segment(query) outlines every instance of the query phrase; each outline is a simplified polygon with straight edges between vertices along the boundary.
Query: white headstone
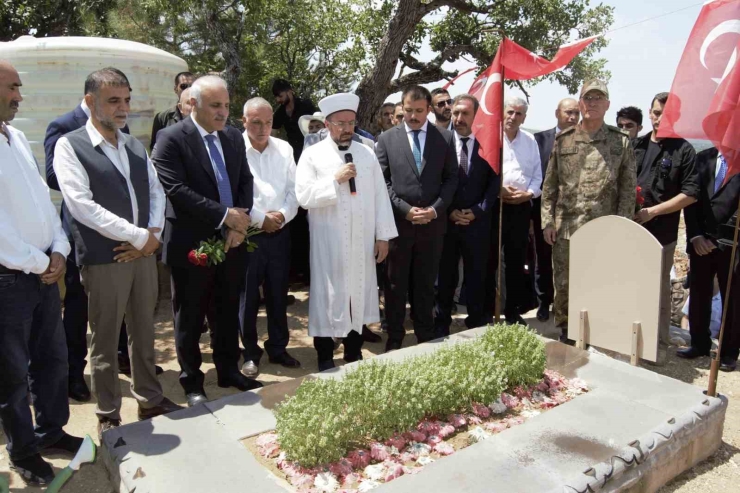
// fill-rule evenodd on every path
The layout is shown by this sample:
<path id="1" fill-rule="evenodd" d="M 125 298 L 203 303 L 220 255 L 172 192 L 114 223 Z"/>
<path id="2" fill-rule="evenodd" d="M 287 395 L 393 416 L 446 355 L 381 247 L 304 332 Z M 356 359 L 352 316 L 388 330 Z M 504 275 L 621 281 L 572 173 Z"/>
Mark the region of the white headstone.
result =
<path id="1" fill-rule="evenodd" d="M 628 355 L 632 353 L 632 330 L 634 322 L 641 322 L 641 332 L 639 336 L 637 356 L 650 361 L 657 361 L 660 310 L 661 274 L 663 267 L 663 250 L 661 244 L 644 228 L 635 222 L 619 216 L 606 216 L 591 221 L 577 231 L 570 240 L 569 314 L 568 337 L 578 341 L 581 310 L 587 310 L 587 322 L 584 341 L 588 344 Z"/>

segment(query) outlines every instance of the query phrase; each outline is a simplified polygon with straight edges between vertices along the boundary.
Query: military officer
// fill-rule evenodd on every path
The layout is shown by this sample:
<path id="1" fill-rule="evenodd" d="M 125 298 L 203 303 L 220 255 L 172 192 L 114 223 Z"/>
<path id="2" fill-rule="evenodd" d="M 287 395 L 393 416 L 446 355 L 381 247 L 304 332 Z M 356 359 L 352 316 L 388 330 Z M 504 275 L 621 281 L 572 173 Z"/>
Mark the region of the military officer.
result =
<path id="1" fill-rule="evenodd" d="M 561 132 L 556 138 L 543 187 L 541 209 L 543 233 L 546 242 L 553 246 L 554 281 L 556 293 L 554 303 L 555 324 L 562 330 L 561 341 L 573 343 L 567 339 L 568 309 L 569 238 L 576 230 L 591 220 L 607 215 L 618 215 L 632 219 L 635 210 L 636 192 L 636 172 L 635 159 L 628 135 L 617 128 L 604 124 L 604 116 L 610 105 L 608 89 L 605 82 L 594 79 L 584 83 L 580 93 L 579 104 L 582 120 L 579 124 Z"/>

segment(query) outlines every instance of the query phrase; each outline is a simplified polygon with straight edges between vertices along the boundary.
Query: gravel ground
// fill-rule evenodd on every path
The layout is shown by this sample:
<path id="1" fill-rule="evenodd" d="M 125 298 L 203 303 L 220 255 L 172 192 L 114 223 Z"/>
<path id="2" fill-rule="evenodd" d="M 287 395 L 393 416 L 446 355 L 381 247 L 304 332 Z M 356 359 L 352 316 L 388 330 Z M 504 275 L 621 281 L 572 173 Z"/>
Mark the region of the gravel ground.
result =
<path id="1" fill-rule="evenodd" d="M 740 481 L 740 407 L 733 396 L 740 396 L 740 372 L 720 375 L 719 390 L 730 399 L 725 425 L 722 447 L 713 457 L 677 478 L 659 491 L 666 492 L 698 493 L 736 491 Z M 289 310 L 289 325 L 291 329 L 290 353 L 302 362 L 302 368 L 290 370 L 271 364 L 264 358 L 260 366 L 261 374 L 259 379 L 266 384 L 290 379 L 316 371 L 316 358 L 311 339 L 307 335 L 307 292 L 299 288 L 292 291 L 298 300 Z M 160 379 L 166 396 L 184 406 L 184 396 L 177 380 L 178 368 L 174 347 L 171 307 L 168 301 L 163 300 L 157 310 L 156 343 L 158 363 L 166 370 Z M 704 358 L 691 362 L 674 357 L 675 348 L 670 347 L 666 365 L 660 366 L 644 364 L 644 368 L 705 388 L 708 376 L 709 360 Z M 112 493 L 116 490 L 109 480 L 101 460 L 94 464 L 84 466 L 65 487 L 64 493 Z M 66 430 L 75 435 L 89 434 L 97 441 L 94 403 L 82 404 L 70 401 L 71 417 Z M 216 374 L 211 358 L 208 335 L 201 338 L 201 348 L 204 355 L 205 388 L 209 398 L 214 399 L 235 393 L 236 389 L 221 389 L 216 386 Z M 25 486 L 18 476 L 9 472 L 7 455 L 4 447 L 0 447 L 0 474 L 9 478 L 12 492 L 34 492 L 43 490 Z M 131 396 L 128 377 L 120 376 L 124 398 L 122 413 L 124 423 L 136 421 L 136 404 Z M 543 335 L 552 337 L 556 332 L 551 321 L 543 324 L 536 320 L 532 311 L 524 317 Z M 363 350 L 366 358 L 381 353 L 385 343 L 366 344 Z M 56 469 L 64 468 L 69 459 L 59 456 L 49 458 Z M 262 339 L 266 338 L 266 321 L 263 309 L 258 320 Z M 457 319 L 453 331 L 465 330 L 462 321 Z M 341 350 L 335 353 L 336 364 L 342 364 Z M 0 431 L 0 446 L 5 444 L 5 436 Z M 414 343 L 414 336 L 405 339 L 406 345 Z M 89 381 L 89 369 L 86 377 Z"/>

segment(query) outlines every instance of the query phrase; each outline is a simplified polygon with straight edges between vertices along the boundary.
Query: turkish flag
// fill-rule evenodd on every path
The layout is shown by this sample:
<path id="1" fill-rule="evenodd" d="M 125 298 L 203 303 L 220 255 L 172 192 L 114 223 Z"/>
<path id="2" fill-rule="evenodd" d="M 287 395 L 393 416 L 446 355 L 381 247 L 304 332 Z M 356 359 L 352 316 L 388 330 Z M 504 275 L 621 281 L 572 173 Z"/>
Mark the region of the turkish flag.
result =
<path id="1" fill-rule="evenodd" d="M 486 160 L 495 172 L 499 173 L 500 168 L 501 128 L 502 122 L 503 68 L 501 64 L 501 43 L 492 63 L 474 82 L 468 92 L 477 98 L 480 105 L 472 126 L 472 130 L 479 145 L 479 155 Z"/>
<path id="2" fill-rule="evenodd" d="M 476 69 L 476 67 L 471 67 L 461 72 L 455 77 L 447 82 L 441 89 L 448 90 L 450 86 L 454 85 L 455 81 L 456 81 L 464 75 Z"/>
<path id="3" fill-rule="evenodd" d="M 740 171 L 740 69 L 736 64 L 740 45 L 740 0 L 715 0 L 704 5 L 689 37 L 676 73 L 668 100 L 664 110 L 657 137 L 678 137 L 710 140 L 713 144 L 726 158 L 728 165 L 727 179 Z"/>
<path id="4" fill-rule="evenodd" d="M 599 36 L 595 36 L 564 45 L 560 48 L 553 59 L 549 61 L 529 51 L 507 38 L 502 40 L 492 63 L 475 81 L 468 92 L 478 99 L 480 106 L 475 118 L 472 129 L 479 143 L 479 155 L 486 160 L 497 174 L 500 170 L 500 156 L 503 110 L 502 104 L 504 68 L 506 78 L 517 80 L 530 79 L 551 73 L 567 65 L 573 58 Z"/>
<path id="5" fill-rule="evenodd" d="M 503 42 L 502 63 L 506 70 L 506 78 L 513 80 L 526 80 L 549 74 L 567 65 L 576 56 L 599 36 L 594 36 L 570 43 L 561 46 L 555 56 L 550 61 L 535 54 L 505 37 Z"/>

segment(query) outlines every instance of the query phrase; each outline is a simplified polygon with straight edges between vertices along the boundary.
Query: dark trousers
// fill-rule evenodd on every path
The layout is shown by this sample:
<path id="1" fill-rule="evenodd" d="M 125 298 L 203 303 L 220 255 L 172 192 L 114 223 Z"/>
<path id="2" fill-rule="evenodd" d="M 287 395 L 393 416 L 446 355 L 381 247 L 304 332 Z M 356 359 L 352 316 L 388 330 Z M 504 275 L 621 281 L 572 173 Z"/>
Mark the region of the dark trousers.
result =
<path id="1" fill-rule="evenodd" d="M 62 437 L 62 428 L 67 424 L 69 417 L 69 407 L 67 395 L 68 377 L 67 351 L 61 317 L 60 295 L 56 284 L 49 286 L 42 284 L 38 276 L 33 274 L 0 274 L 0 419 L 7 441 L 7 449 L 11 460 L 20 460 L 36 454 L 40 448 L 54 443 Z M 28 400 L 29 387 L 35 412 L 35 427 Z"/>
<path id="2" fill-rule="evenodd" d="M 245 281 L 245 246 L 237 250 L 232 249 L 227 254 L 225 262 L 213 267 L 204 267 L 192 265 L 180 266 L 171 266 L 172 295 L 175 329 L 175 341 L 178 360 L 181 369 L 180 382 L 186 394 L 195 392 L 203 393 L 204 374 L 200 369 L 202 361 L 199 343 L 204 320 L 212 297 L 214 305 L 215 325 L 212 332 L 213 359 L 218 375 L 223 378 L 237 372 L 240 353 L 238 344 L 239 332 L 239 314 L 240 292 Z"/>
<path id="3" fill-rule="evenodd" d="M 384 293 L 389 339 L 400 343 L 405 335 L 404 323 L 406 312 L 406 304 L 409 285 L 413 285 L 413 321 L 414 331 L 418 342 L 422 343 L 435 338 L 434 319 L 434 285 L 437 277 L 445 235 L 435 234 L 427 230 L 425 226 L 414 226 L 412 230 L 390 241 L 387 260 Z M 413 269 L 413 278 L 409 279 L 409 269 Z"/>
<path id="4" fill-rule="evenodd" d="M 505 273 L 506 301 L 504 309 L 504 316 L 508 319 L 513 319 L 519 316 L 519 306 L 526 302 L 526 291 L 524 283 L 524 269 L 528 239 L 529 224 L 532 206 L 530 202 L 515 205 L 503 204 L 502 239 L 502 251 L 505 267 Z M 493 313 L 495 307 L 496 289 L 495 280 L 498 263 L 498 242 L 499 206 L 497 202 L 492 211 L 493 217 L 491 231 L 491 244 L 489 260 L 489 269 L 487 296 L 487 302 L 489 314 Z"/>
<path id="5" fill-rule="evenodd" d="M 463 260 L 463 273 L 465 282 L 466 306 L 468 314 L 465 323 L 468 328 L 480 327 L 491 321 L 485 309 L 485 281 L 490 239 L 490 215 L 475 219 L 469 226 L 460 226 L 449 222 L 439 268 L 435 325 L 438 338 L 449 335 L 451 322 L 454 293 L 458 283 L 458 266 L 461 256 Z"/>
<path id="6" fill-rule="evenodd" d="M 361 335 L 353 330 L 343 340 L 345 358 L 354 361 L 358 358 L 361 353 L 361 349 L 364 341 Z M 314 337 L 314 346 L 318 355 L 318 361 L 321 362 L 333 360 L 334 342 L 332 337 Z"/>
<path id="7" fill-rule="evenodd" d="M 713 280 L 716 273 L 718 278 L 723 306 L 728 303 L 725 328 L 720 356 L 737 359 L 740 352 L 740 269 L 735 261 L 730 297 L 726 299 L 726 289 L 730 266 L 731 248 L 726 248 L 722 250 L 716 249 L 707 255 L 701 256 L 695 253 L 690 253 L 690 280 L 689 321 L 692 346 L 708 352 L 711 348 L 710 321 L 713 292 Z"/>
<path id="8" fill-rule="evenodd" d="M 540 305 L 551 305 L 554 299 L 553 271 L 552 256 L 552 247 L 545 242 L 543 232 L 541 220 L 541 198 L 533 199 L 532 213 L 531 216 L 533 225 L 536 253 L 535 287 Z"/>
<path id="9" fill-rule="evenodd" d="M 259 287 L 263 284 L 267 316 L 268 340 L 263 344 L 269 356 L 274 357 L 285 352 L 289 341 L 289 331 L 287 321 L 287 300 L 291 242 L 289 228 L 284 228 L 273 234 L 262 233 L 249 239 L 258 247 L 247 258 L 246 282 L 240 298 L 240 326 L 244 360 L 258 364 L 264 351 L 259 347 L 256 323 L 259 306 Z"/>
<path id="10" fill-rule="evenodd" d="M 63 324 L 66 339 L 68 355 L 69 373 L 70 379 L 82 379 L 84 371 L 88 349 L 87 339 L 88 321 L 88 299 L 81 282 L 79 269 L 75 262 L 74 243 L 70 241 L 73 252 L 67 257 L 65 277 L 65 290 Z M 122 322 L 118 348 L 119 358 L 128 359 L 126 323 Z"/>
<path id="11" fill-rule="evenodd" d="M 291 251 L 290 273 L 292 278 L 298 278 L 308 285 L 310 282 L 310 250 L 309 225 L 307 215 L 307 210 L 299 207 L 296 217 L 289 223 L 289 226 L 293 244 Z"/>

